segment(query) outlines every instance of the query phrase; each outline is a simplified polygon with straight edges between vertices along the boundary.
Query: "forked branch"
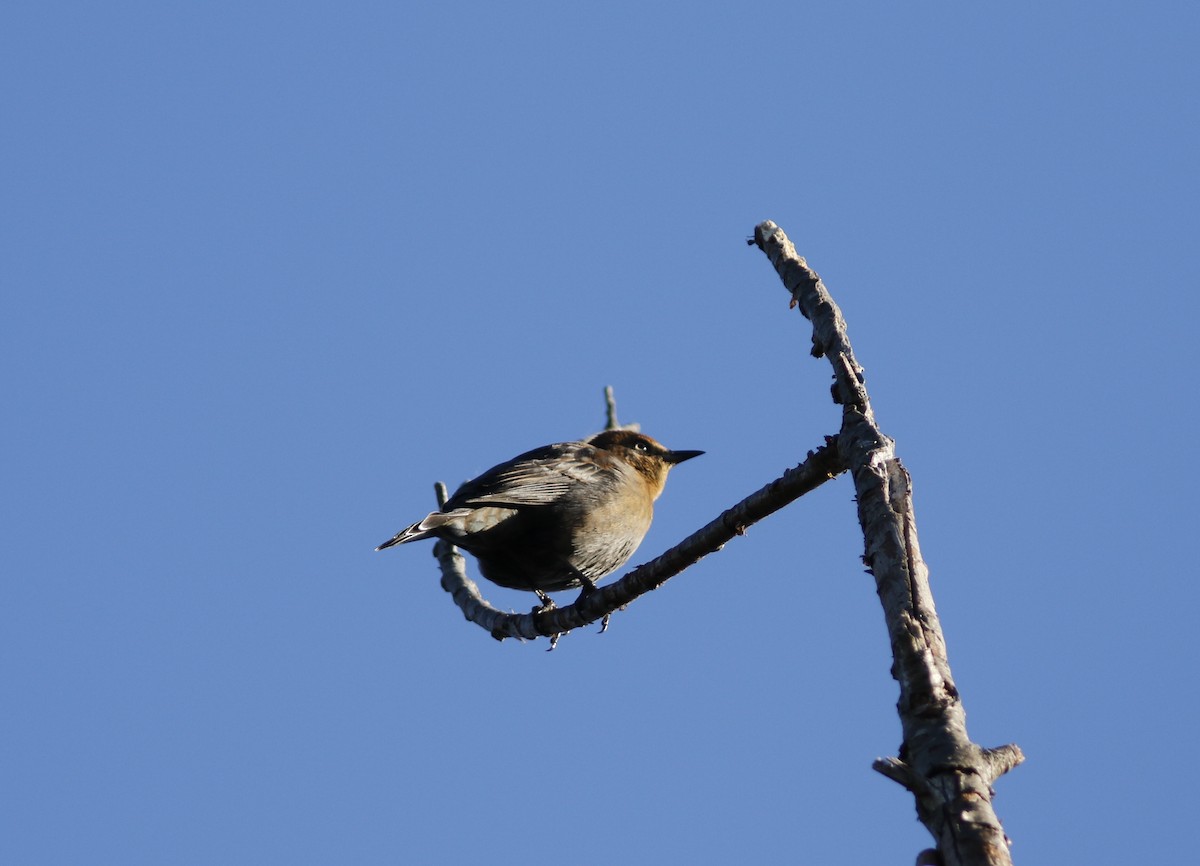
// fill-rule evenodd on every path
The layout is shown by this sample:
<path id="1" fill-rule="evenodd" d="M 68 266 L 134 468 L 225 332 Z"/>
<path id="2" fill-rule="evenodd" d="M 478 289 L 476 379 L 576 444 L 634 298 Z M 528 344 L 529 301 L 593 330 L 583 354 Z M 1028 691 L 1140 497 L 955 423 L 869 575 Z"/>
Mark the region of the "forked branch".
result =
<path id="1" fill-rule="evenodd" d="M 822 281 L 775 223 L 767 221 L 756 227 L 753 243 L 766 253 L 792 297 L 792 303 L 813 323 L 813 356 L 828 358 L 835 372 L 834 400 L 843 406 L 843 425 L 837 438 L 839 454 L 854 480 L 859 516 L 865 540 L 865 562 L 874 577 L 888 627 L 894 661 L 892 672 L 900 686 L 899 712 L 904 736 L 899 757 L 877 760 L 874 768 L 914 792 L 919 817 L 936 839 L 943 864 L 1010 864 L 1009 842 L 992 807 L 992 781 L 1024 759 L 1015 744 L 988 751 L 971 742 L 966 731 L 965 712 L 950 672 L 944 639 L 918 543 L 909 474 L 895 455 L 893 442 L 881 433 L 873 416 L 862 369 L 853 355 L 844 319 Z"/>
<path id="2" fill-rule="evenodd" d="M 919 545 L 912 502 L 911 477 L 895 454 L 893 442 L 880 431 L 872 411 L 862 369 L 855 359 L 842 315 L 825 286 L 774 222 L 757 225 L 753 242 L 768 255 L 797 307 L 812 324 L 812 355 L 829 359 L 834 373 L 833 401 L 843 407 L 840 433 L 809 454 L 805 461 L 729 509 L 670 550 L 571 606 L 527 614 L 506 613 L 489 605 L 466 575 L 463 558 L 451 544 L 440 540 L 433 548 L 443 571 L 442 584 L 470 620 L 488 630 L 496 639 L 552 637 L 604 618 L 716 550 L 757 521 L 848 469 L 854 480 L 859 517 L 865 539 L 865 560 L 883 606 L 894 658 L 892 672 L 900 687 L 899 710 L 903 739 L 898 757 L 876 760 L 874 768 L 914 793 L 919 817 L 937 840 L 937 850 L 920 852 L 921 863 L 1011 865 L 1008 840 L 992 807 L 992 782 L 1024 759 L 1017 745 L 985 749 L 969 741 L 964 710 L 948 664 L 946 648 Z M 608 424 L 616 426 L 615 404 L 608 392 Z"/>

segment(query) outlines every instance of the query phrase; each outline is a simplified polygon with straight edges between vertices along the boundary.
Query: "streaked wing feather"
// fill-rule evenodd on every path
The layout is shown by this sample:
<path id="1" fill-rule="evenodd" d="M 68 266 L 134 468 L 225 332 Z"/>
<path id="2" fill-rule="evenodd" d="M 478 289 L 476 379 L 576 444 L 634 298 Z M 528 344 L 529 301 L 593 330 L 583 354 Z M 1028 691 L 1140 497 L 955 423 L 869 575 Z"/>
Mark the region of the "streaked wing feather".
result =
<path id="1" fill-rule="evenodd" d="M 478 477 L 463 484 L 446 503 L 444 510 L 464 507 L 542 505 L 553 503 L 563 496 L 575 482 L 593 480 L 605 471 L 593 462 L 568 459 L 587 454 L 596 450 L 586 444 L 575 442 L 554 444 L 533 450 L 489 470 Z"/>

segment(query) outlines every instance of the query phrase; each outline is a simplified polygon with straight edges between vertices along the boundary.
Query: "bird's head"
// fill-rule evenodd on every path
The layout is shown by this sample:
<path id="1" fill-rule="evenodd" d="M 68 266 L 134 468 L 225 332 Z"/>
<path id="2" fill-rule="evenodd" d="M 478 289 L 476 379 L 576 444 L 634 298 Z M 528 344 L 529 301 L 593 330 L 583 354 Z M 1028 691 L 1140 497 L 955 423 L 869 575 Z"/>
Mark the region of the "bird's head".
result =
<path id="1" fill-rule="evenodd" d="M 652 499 L 657 499 L 664 487 L 667 475 L 671 467 L 705 453 L 697 450 L 675 451 L 668 449 L 653 438 L 639 432 L 617 429 L 604 431 L 587 438 L 587 443 L 610 454 L 615 458 L 629 464 L 645 479 Z"/>

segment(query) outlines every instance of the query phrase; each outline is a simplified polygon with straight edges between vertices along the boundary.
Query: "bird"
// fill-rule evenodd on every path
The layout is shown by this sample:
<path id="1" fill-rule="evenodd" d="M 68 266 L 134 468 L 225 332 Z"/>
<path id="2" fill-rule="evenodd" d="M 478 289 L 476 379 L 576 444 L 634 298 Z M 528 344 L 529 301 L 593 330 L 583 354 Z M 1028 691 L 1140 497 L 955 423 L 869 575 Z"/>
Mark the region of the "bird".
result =
<path id="1" fill-rule="evenodd" d="M 636 550 L 652 522 L 654 501 L 661 495 L 670 468 L 705 452 L 670 450 L 651 437 L 629 429 L 609 429 L 582 440 L 548 445 L 525 452 L 462 484 L 443 506 L 376 547 L 376 551 L 427 538 L 443 539 L 468 551 L 477 559 L 482 576 L 502 587 L 535 592 L 544 610 L 554 606 L 547 593 L 580 587 L 580 600 L 594 592 L 598 581 L 624 564 Z"/>

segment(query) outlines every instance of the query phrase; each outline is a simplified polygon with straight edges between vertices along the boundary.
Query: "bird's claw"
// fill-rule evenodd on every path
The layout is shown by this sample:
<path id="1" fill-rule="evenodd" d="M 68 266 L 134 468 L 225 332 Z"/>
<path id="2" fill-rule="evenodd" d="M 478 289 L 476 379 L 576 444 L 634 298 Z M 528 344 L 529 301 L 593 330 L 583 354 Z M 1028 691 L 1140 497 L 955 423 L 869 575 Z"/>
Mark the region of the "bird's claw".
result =
<path id="1" fill-rule="evenodd" d="M 577 605 L 596 592 L 597 588 L 595 582 L 585 577 L 581 577 L 581 589 L 580 594 L 574 603 Z"/>
<path id="2" fill-rule="evenodd" d="M 546 593 L 538 589 L 534 590 L 539 600 L 539 605 L 535 606 L 531 612 L 535 614 L 542 612 L 556 609 L 556 604 Z"/>
<path id="3" fill-rule="evenodd" d="M 580 594 L 574 603 L 579 604 L 598 591 L 595 582 L 581 575 L 581 589 Z M 611 613 L 605 613 L 602 619 L 601 629 L 598 633 L 603 634 L 608 628 L 611 617 Z"/>

